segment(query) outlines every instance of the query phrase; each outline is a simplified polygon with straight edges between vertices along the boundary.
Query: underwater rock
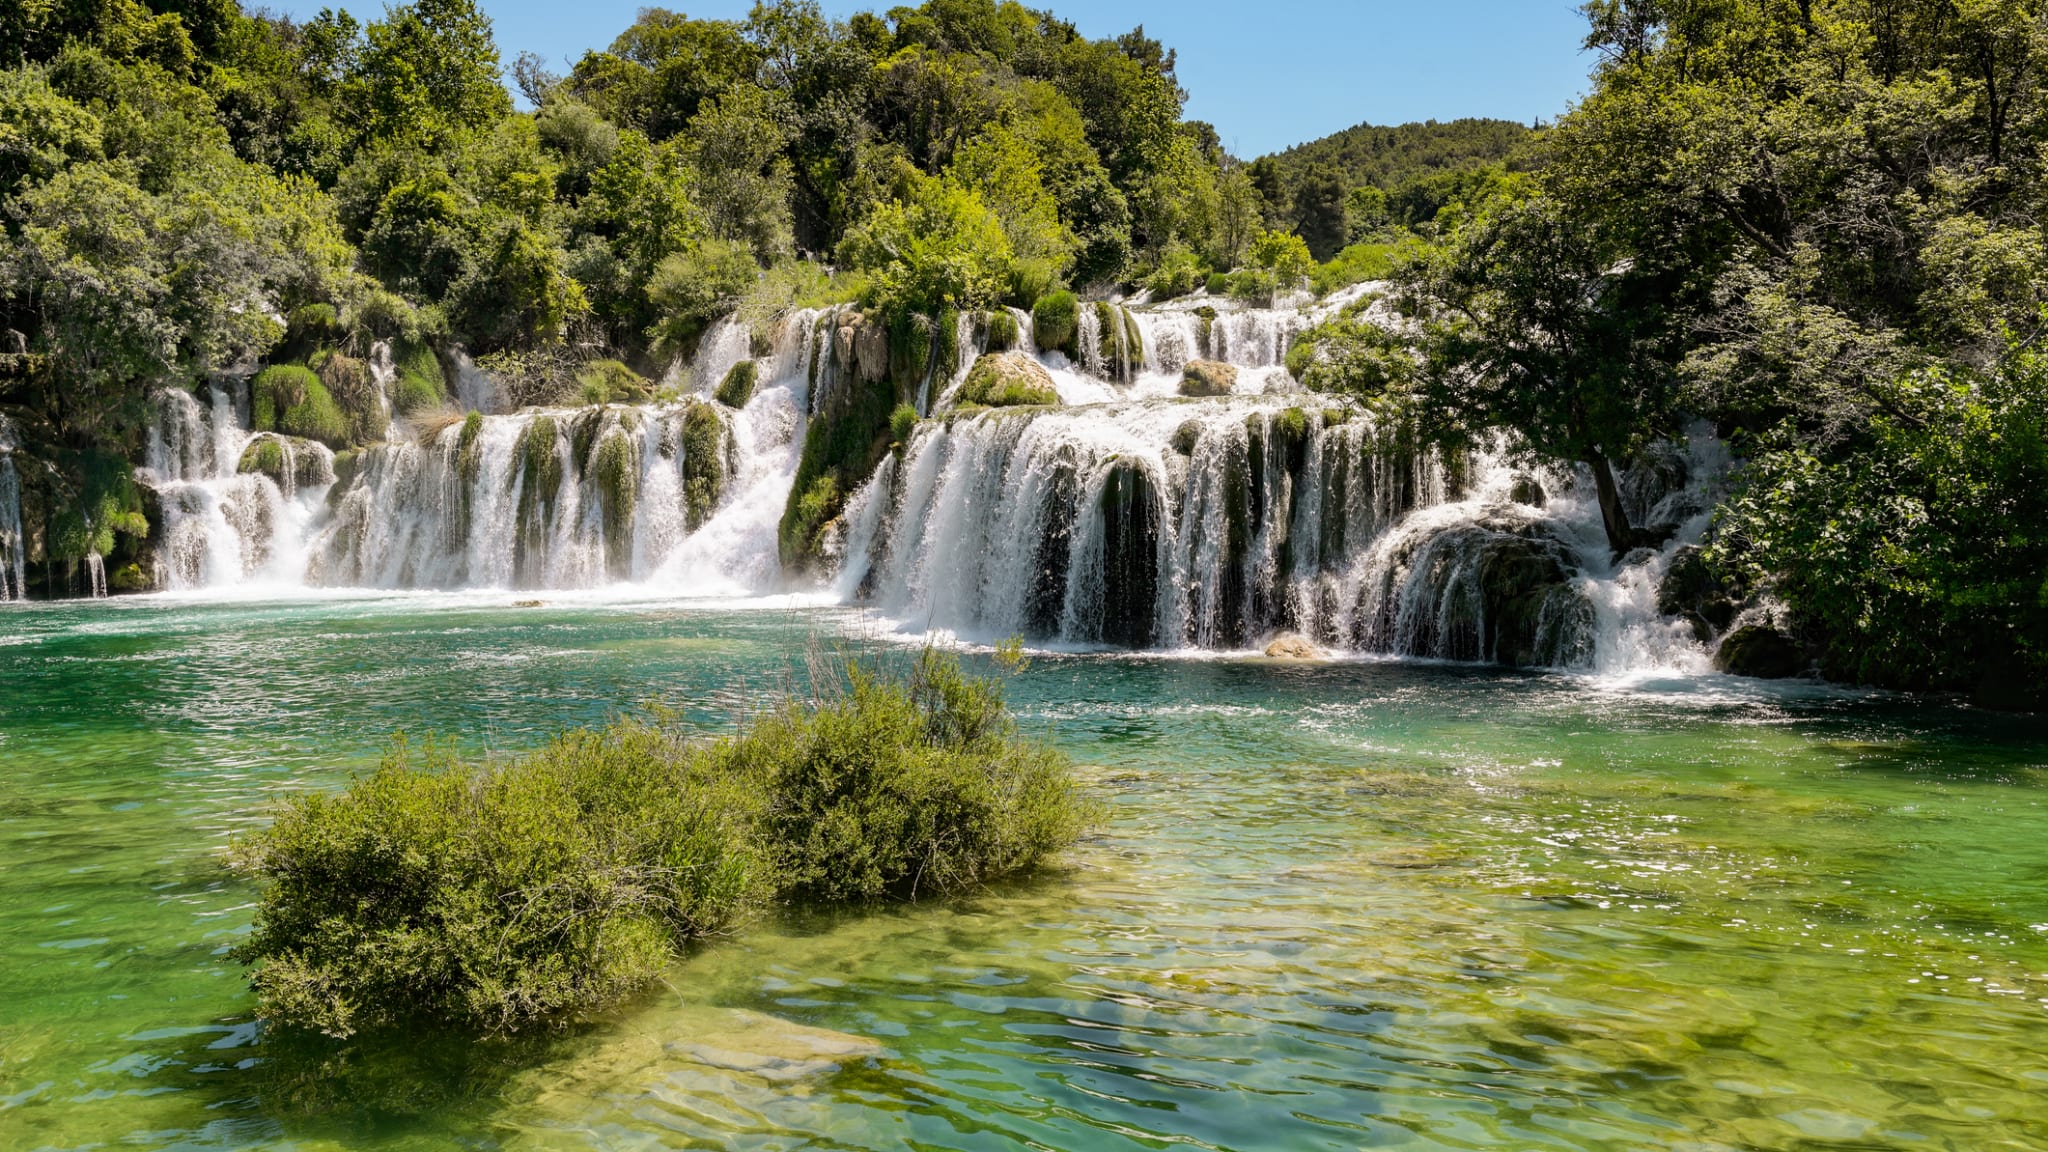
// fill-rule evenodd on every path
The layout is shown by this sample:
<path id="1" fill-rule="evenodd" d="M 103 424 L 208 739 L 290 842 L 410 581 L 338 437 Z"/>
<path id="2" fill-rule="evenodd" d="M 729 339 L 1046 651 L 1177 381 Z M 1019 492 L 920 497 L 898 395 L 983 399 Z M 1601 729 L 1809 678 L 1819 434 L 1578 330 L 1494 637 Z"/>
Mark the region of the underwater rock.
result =
<path id="1" fill-rule="evenodd" d="M 1237 368 L 1231 364 L 1210 360 L 1194 360 L 1185 367 L 1179 389 L 1181 396 L 1200 398 L 1219 397 L 1229 395 L 1234 387 L 1237 379 Z"/>
<path id="2" fill-rule="evenodd" d="M 1737 628 L 1726 636 L 1714 653 L 1713 666 L 1718 671 L 1733 675 L 1763 679 L 1783 679 L 1799 675 L 1807 669 L 1809 662 L 1805 652 L 1798 642 L 1770 624 L 1756 623 Z"/>
<path id="3" fill-rule="evenodd" d="M 959 403 L 991 407 L 1057 405 L 1060 401 L 1052 375 L 1033 357 L 1019 352 L 986 353 L 976 361 L 960 389 Z"/>
<path id="4" fill-rule="evenodd" d="M 1276 637 L 1265 647 L 1264 654 L 1269 658 L 1293 660 L 1317 660 L 1325 658 L 1327 653 L 1300 635 L 1290 633 Z"/>

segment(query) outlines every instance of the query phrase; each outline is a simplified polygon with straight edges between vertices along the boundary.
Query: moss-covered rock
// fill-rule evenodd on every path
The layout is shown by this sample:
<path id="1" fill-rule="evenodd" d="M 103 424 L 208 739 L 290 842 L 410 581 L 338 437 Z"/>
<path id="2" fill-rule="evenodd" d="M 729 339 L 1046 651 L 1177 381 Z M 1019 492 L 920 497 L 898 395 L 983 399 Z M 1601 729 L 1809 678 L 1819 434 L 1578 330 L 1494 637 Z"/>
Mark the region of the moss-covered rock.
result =
<path id="1" fill-rule="evenodd" d="M 277 432 L 318 441 L 334 448 L 345 447 L 349 441 L 348 420 L 326 387 L 312 370 L 298 365 L 274 365 L 259 372 L 252 382 L 252 422 L 257 430 Z"/>
<path id="2" fill-rule="evenodd" d="M 431 346 L 425 342 L 400 338 L 392 342 L 391 349 L 395 377 L 392 387 L 391 405 L 402 415 L 409 416 L 445 407 L 449 394 L 447 376 L 440 359 Z"/>
<path id="3" fill-rule="evenodd" d="M 1184 369 L 1179 391 L 1182 396 L 1201 398 L 1227 396 L 1233 391 L 1237 377 L 1237 368 L 1225 362 L 1210 360 L 1196 360 L 1188 363 Z"/>
<path id="4" fill-rule="evenodd" d="M 237 471 L 242 474 L 259 474 L 267 476 L 282 489 L 289 491 L 332 483 L 336 478 L 330 463 L 330 454 L 311 442 L 296 441 L 274 434 L 259 434 L 251 439 L 238 462 Z"/>
<path id="5" fill-rule="evenodd" d="M 636 439 L 615 425 L 598 443 L 591 468 L 599 495 L 608 571 L 614 580 L 630 578 L 632 549 L 631 525 L 638 494 L 639 458 Z"/>
<path id="6" fill-rule="evenodd" d="M 1713 656 L 1713 664 L 1716 670 L 1732 675 L 1764 679 L 1783 679 L 1799 675 L 1809 668 L 1811 661 L 1798 641 L 1768 624 L 1756 623 L 1738 627 L 1722 639 Z"/>
<path id="7" fill-rule="evenodd" d="M 644 403 L 652 394 L 652 387 L 649 381 L 615 358 L 587 361 L 576 370 L 576 379 L 580 397 L 585 404 Z"/>
<path id="8" fill-rule="evenodd" d="M 1196 420 L 1188 420 L 1179 425 L 1171 440 L 1171 446 L 1174 451 L 1183 456 L 1191 456 L 1200 437 L 1203 429 L 1201 422 Z"/>
<path id="9" fill-rule="evenodd" d="M 1041 405 L 1056 405 L 1061 401 L 1051 375 L 1035 358 L 1020 352 L 986 353 L 978 359 L 961 386 L 958 398 L 960 403 L 994 407 Z"/>
<path id="10" fill-rule="evenodd" d="M 990 352 L 1008 351 L 1016 347 L 1020 337 L 1020 330 L 1015 316 L 1005 310 L 998 310 L 988 314 L 986 321 L 986 350 Z"/>
<path id="11" fill-rule="evenodd" d="M 742 360 L 732 366 L 716 390 L 715 397 L 718 402 L 734 409 L 743 409 L 752 397 L 757 385 L 758 369 L 757 362 L 753 360 Z"/>
<path id="12" fill-rule="evenodd" d="M 1063 291 L 1044 296 L 1037 301 L 1033 309 L 1034 340 L 1041 352 L 1059 351 L 1078 361 L 1079 314 L 1080 302 L 1073 292 Z"/>
<path id="13" fill-rule="evenodd" d="M 546 553 L 545 543 L 552 531 L 563 474 L 556 419 L 547 415 L 536 415 L 524 427 L 517 448 L 520 471 L 518 508 L 515 525 L 514 582 L 521 587 L 533 587 L 541 582 Z"/>
<path id="14" fill-rule="evenodd" d="M 683 416 L 682 451 L 683 498 L 686 528 L 694 532 L 713 514 L 722 496 L 727 474 L 727 429 L 717 407 L 699 401 L 691 401 Z"/>

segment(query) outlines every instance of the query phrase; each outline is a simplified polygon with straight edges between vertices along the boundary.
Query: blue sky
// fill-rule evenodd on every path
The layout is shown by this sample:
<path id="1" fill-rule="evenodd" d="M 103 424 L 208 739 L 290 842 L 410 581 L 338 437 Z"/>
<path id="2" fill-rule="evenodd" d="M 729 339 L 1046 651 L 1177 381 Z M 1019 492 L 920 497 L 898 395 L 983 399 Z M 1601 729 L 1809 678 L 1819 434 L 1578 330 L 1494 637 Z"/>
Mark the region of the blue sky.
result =
<path id="1" fill-rule="evenodd" d="M 1584 91 L 1590 61 L 1578 50 L 1585 28 L 1572 0 L 1032 0 L 1031 7 L 1050 7 L 1093 39 L 1121 33 L 1138 24 L 1179 53 L 1179 76 L 1191 95 L 1187 115 L 1214 123 L 1227 147 L 1240 156 L 1253 157 L 1365 121 L 1387 124 L 1478 115 L 1528 120 L 1555 117 Z M 508 64 L 522 51 L 536 51 L 561 70 L 587 48 L 602 47 L 635 18 L 637 0 L 481 0 L 495 22 L 499 45 Z M 670 0 L 669 5 L 701 19 L 743 17 L 752 0 Z M 893 2 L 847 3 L 825 0 L 827 13 L 841 17 L 862 9 L 885 10 Z M 318 0 L 271 0 L 274 8 L 307 17 L 324 5 Z M 368 20 L 382 11 L 378 2 L 324 0 Z"/>

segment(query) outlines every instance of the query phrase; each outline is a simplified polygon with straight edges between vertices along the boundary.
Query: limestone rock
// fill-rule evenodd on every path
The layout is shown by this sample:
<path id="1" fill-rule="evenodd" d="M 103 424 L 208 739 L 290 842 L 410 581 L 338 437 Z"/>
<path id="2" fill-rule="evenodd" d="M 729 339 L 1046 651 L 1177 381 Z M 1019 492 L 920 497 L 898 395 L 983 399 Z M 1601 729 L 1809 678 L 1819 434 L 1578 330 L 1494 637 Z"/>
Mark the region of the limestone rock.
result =
<path id="1" fill-rule="evenodd" d="M 881 381 L 887 377 L 889 365 L 889 353 L 887 333 L 882 325 L 871 320 L 864 320 L 854 334 L 854 354 L 862 379 L 871 382 Z"/>
<path id="2" fill-rule="evenodd" d="M 1196 360 L 1186 364 L 1179 390 L 1182 396 L 1201 398 L 1225 396 L 1230 394 L 1236 382 L 1237 370 L 1235 366 L 1223 362 L 1210 360 Z"/>
<path id="3" fill-rule="evenodd" d="M 1051 374 L 1034 358 L 1021 352 L 986 353 L 976 361 L 960 389 L 958 403 L 995 407 L 1034 405 L 1056 405 L 1061 401 Z"/>
<path id="4" fill-rule="evenodd" d="M 1538 508 L 1546 507 L 1547 497 L 1540 480 L 1529 474 L 1518 474 L 1514 479 L 1510 492 L 1510 499 L 1516 503 Z"/>
<path id="5" fill-rule="evenodd" d="M 1270 658 L 1293 660 L 1316 660 L 1324 658 L 1326 653 L 1299 634 L 1282 634 L 1274 639 L 1265 647 L 1265 655 Z"/>

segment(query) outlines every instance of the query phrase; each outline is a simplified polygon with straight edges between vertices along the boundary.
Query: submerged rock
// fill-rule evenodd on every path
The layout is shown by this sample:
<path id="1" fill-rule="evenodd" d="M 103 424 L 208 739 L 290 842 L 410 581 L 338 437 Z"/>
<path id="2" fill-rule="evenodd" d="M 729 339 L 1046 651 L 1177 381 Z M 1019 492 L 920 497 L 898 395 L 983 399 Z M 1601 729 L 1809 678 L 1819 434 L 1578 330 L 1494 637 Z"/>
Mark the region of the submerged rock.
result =
<path id="1" fill-rule="evenodd" d="M 1317 660 L 1325 658 L 1325 652 L 1302 636 L 1290 633 L 1276 637 L 1266 646 L 1264 653 L 1268 658 L 1295 660 Z"/>
<path id="2" fill-rule="evenodd" d="M 1783 679 L 1799 675 L 1809 667 L 1809 661 L 1802 645 L 1769 623 L 1756 623 L 1738 627 L 1722 640 L 1713 657 L 1713 665 L 1717 671 L 1733 675 L 1764 679 Z"/>
<path id="3" fill-rule="evenodd" d="M 958 403 L 990 407 L 1057 405 L 1060 401 L 1053 377 L 1035 358 L 1020 352 L 986 353 L 976 361 L 960 388 Z"/>
<path id="4" fill-rule="evenodd" d="M 1237 375 L 1237 367 L 1224 362 L 1209 360 L 1196 360 L 1190 362 L 1184 369 L 1179 391 L 1182 396 L 1201 398 L 1209 398 L 1229 395 L 1235 386 Z"/>

